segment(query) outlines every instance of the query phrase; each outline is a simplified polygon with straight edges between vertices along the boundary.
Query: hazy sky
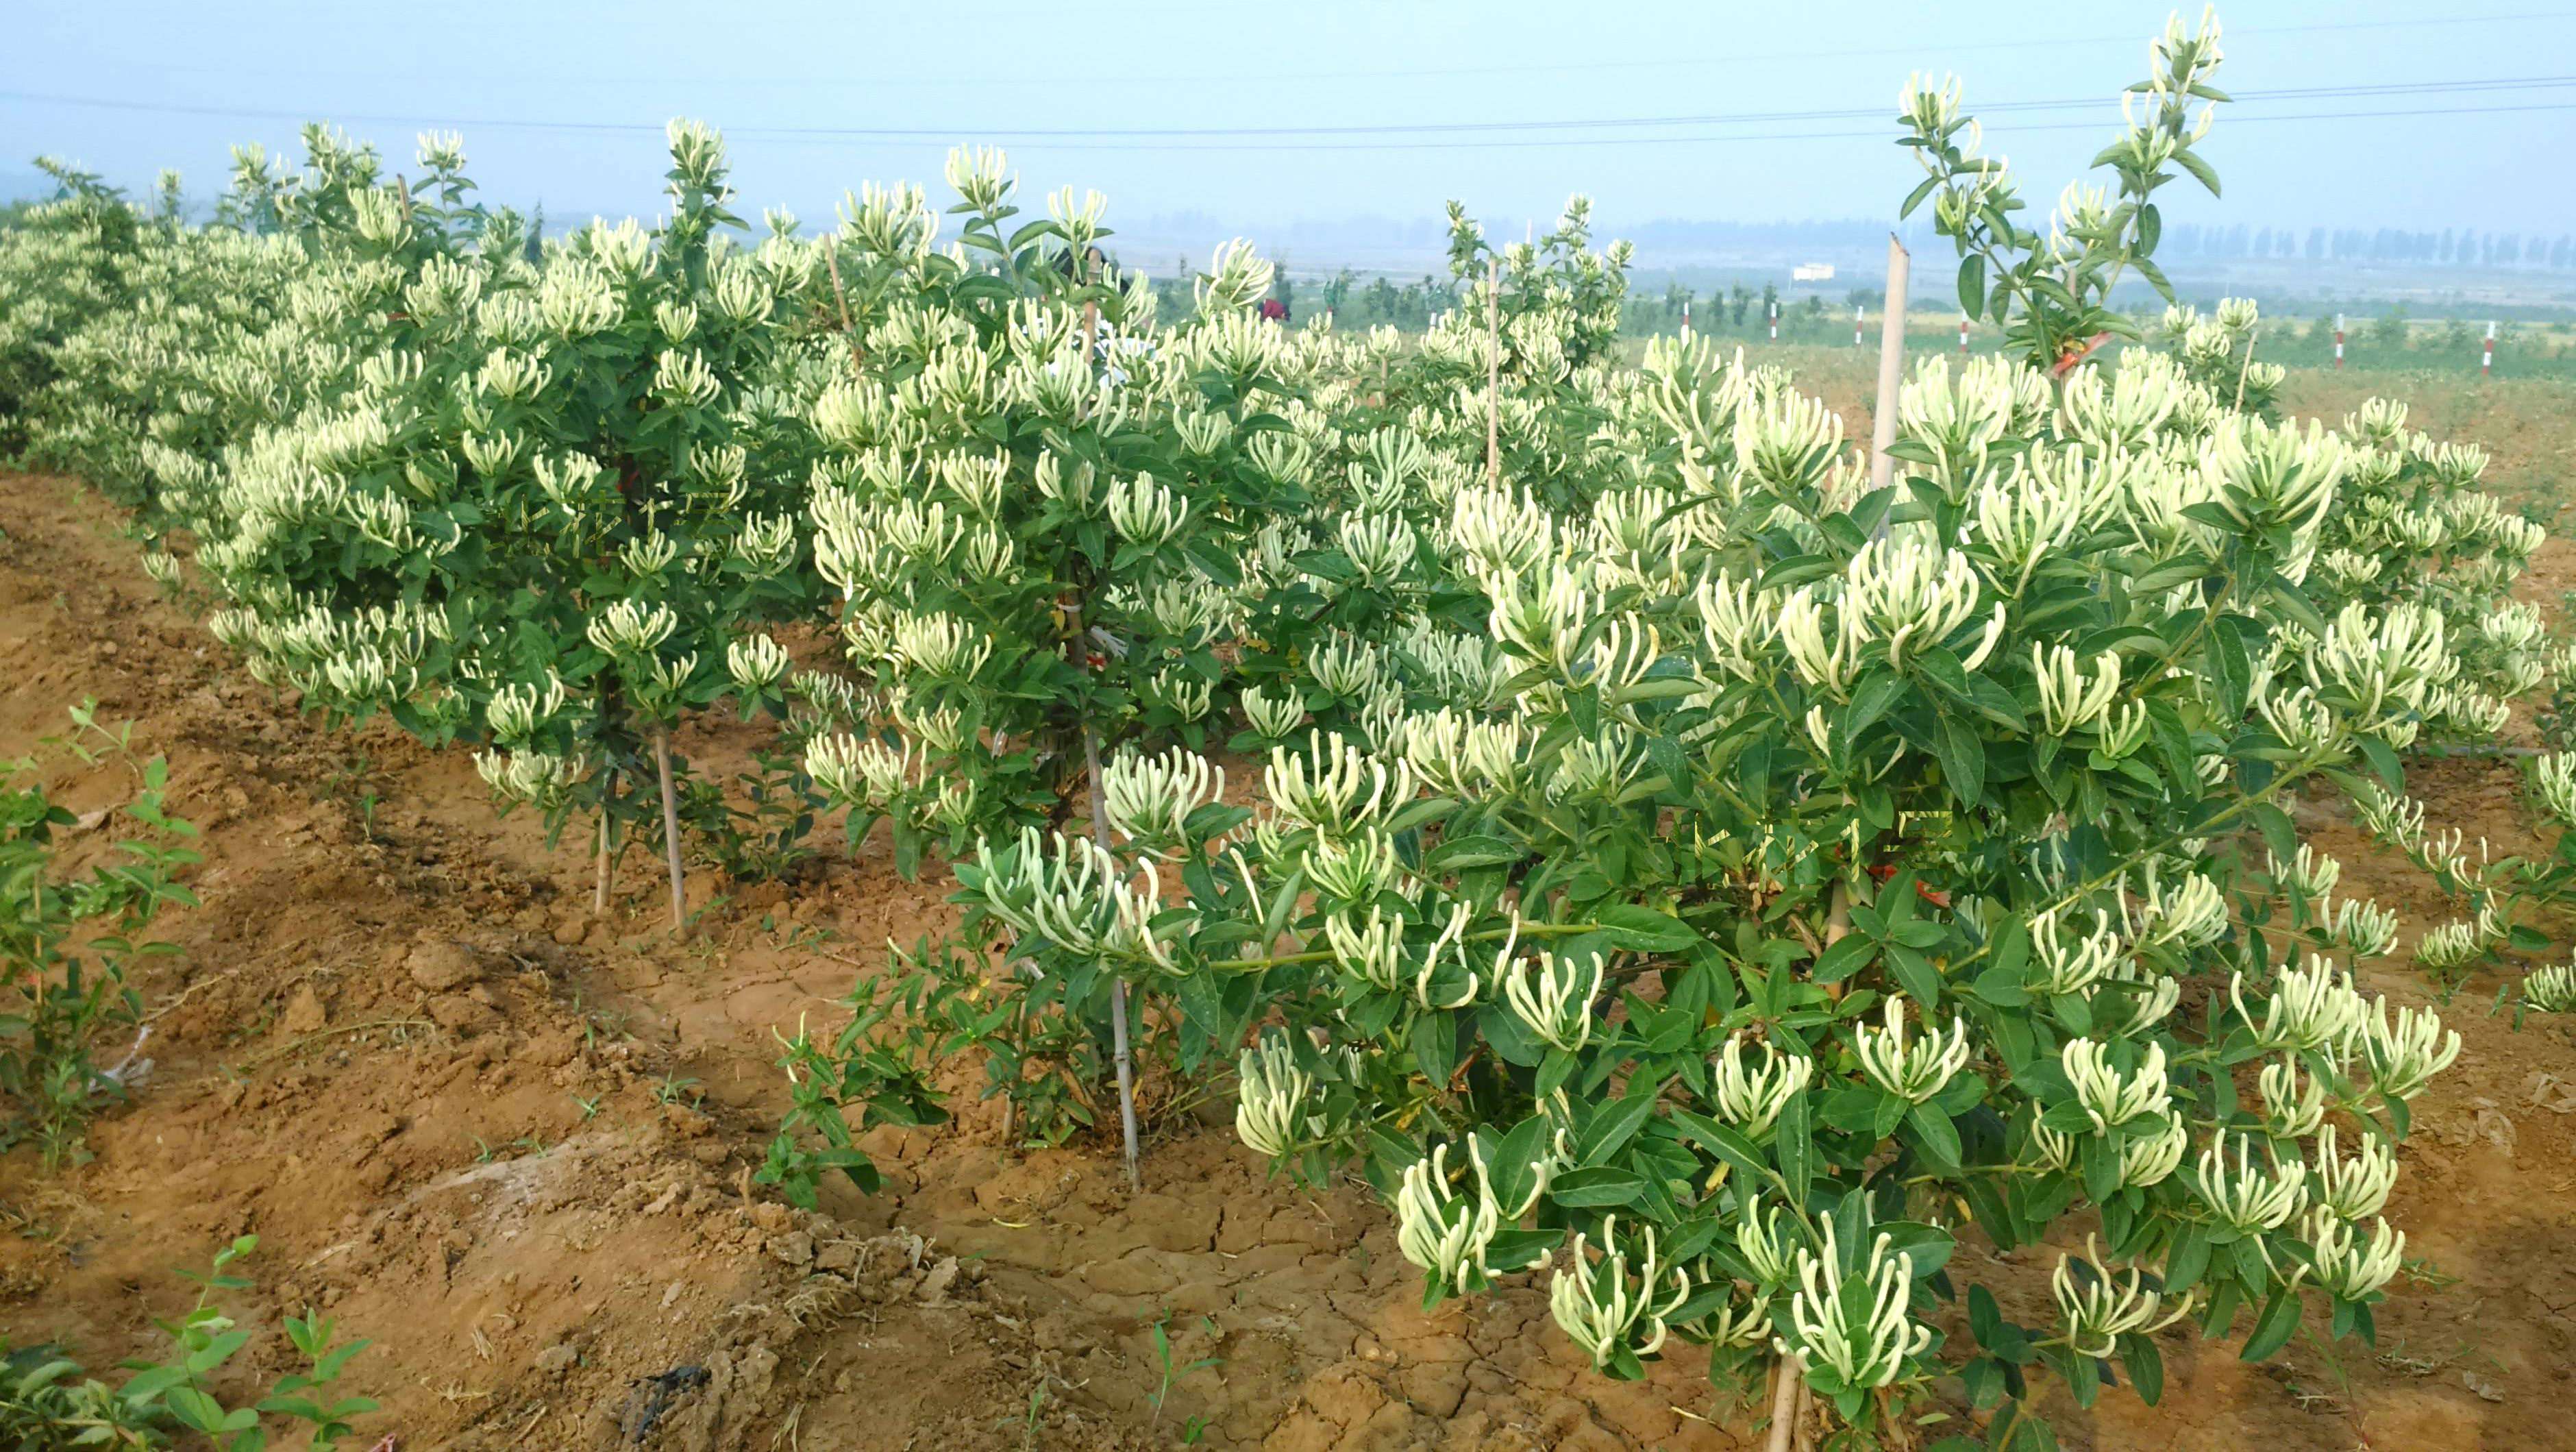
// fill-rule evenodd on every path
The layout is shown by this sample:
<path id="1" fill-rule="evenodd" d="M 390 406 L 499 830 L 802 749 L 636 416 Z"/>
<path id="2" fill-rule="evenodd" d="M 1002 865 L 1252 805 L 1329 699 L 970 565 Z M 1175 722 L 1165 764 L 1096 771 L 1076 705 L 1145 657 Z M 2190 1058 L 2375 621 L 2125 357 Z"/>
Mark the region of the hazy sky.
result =
<path id="1" fill-rule="evenodd" d="M 2007 153 L 2041 206 L 2109 137 L 2118 87 L 2140 75 L 2165 4 L 1316 3 L 1254 7 L 1204 2 L 797 6 L 741 0 L 391 4 L 177 0 L 10 0 L 0 58 L 0 171 L 43 151 L 78 159 L 140 189 L 162 165 L 180 167 L 195 193 L 219 186 L 230 142 L 292 143 L 297 117 L 339 120 L 407 167 L 413 133 L 431 123 L 461 128 L 488 198 L 545 201 L 552 218 L 656 208 L 665 117 L 699 115 L 727 129 L 748 207 L 783 202 L 820 221 L 843 188 L 865 179 L 935 179 L 951 142 L 1000 140 L 1032 189 L 1071 182 L 1109 193 L 1113 220 L 1198 209 L 1249 226 L 1299 217 L 1430 216 L 1453 194 L 1484 216 L 1550 215 L 1571 190 L 1592 192 L 1605 220 L 1885 217 L 1915 177 L 1886 117 L 1909 70 L 1959 71 L 1977 102 L 2074 102 L 2066 108 L 1993 113 L 1989 150 Z M 2240 93 L 2336 88 L 2346 94 L 2278 96 L 2227 107 L 2209 149 L 2229 188 L 2224 203 L 2177 199 L 2169 218 L 2261 224 L 2576 231 L 2576 11 L 2505 0 L 2448 5 L 2364 0 L 2249 0 L 2226 6 L 2226 86 Z M 1675 117 L 1727 118 L 1612 128 L 1421 131 L 1407 128 Z"/>

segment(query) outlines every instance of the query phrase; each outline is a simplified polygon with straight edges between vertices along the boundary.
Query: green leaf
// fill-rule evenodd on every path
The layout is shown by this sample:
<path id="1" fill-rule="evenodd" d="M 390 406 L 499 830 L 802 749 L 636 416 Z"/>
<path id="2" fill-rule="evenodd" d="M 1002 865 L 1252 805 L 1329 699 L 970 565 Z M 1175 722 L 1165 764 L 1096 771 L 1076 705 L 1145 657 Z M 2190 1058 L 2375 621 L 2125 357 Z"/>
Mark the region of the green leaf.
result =
<path id="1" fill-rule="evenodd" d="M 1961 260 L 1957 277 L 1957 291 L 1962 311 L 1970 317 L 1978 316 L 1984 311 L 1986 261 L 1982 254 L 1972 252 Z"/>
<path id="2" fill-rule="evenodd" d="M 1522 848 L 1500 837 L 1481 835 L 1470 835 L 1444 841 L 1423 855 L 1423 868 L 1427 875 L 1519 862 L 1525 854 Z"/>
<path id="3" fill-rule="evenodd" d="M 2265 1360 L 2286 1345 L 2299 1326 L 2303 1308 L 2302 1300 L 2293 1288 L 2276 1289 L 2264 1306 L 2240 1354 L 2240 1359 L 2249 1363 Z"/>
<path id="4" fill-rule="evenodd" d="M 1907 1114 L 1906 1121 L 1920 1139 L 1923 1148 L 1940 1170 L 1956 1172 L 1961 1162 L 1961 1144 L 1952 1118 L 1933 1103 L 1916 1104 Z"/>
<path id="5" fill-rule="evenodd" d="M 1703 941 L 1698 933 L 1668 914 L 1635 904 L 1611 904 L 1595 910 L 1590 917 L 1602 927 L 1612 947 L 1624 950 L 1647 953 L 1669 954 L 1682 952 Z"/>
<path id="6" fill-rule="evenodd" d="M 1614 1209 L 1634 1206 L 1647 1188 L 1645 1179 L 1633 1170 L 1620 1166 L 1588 1166 L 1560 1173 L 1551 1182 L 1546 1195 L 1552 1202 L 1570 1208 Z"/>
<path id="7" fill-rule="evenodd" d="M 1785 1102 L 1775 1126 L 1775 1147 L 1780 1172 L 1793 1206 L 1804 1206 L 1816 1167 L 1809 1094 L 1803 1088 Z"/>
<path id="8" fill-rule="evenodd" d="M 1975 733 L 1945 714 L 1941 719 L 1935 741 L 1936 754 L 1956 799 L 1963 805 L 1972 806 L 1982 799 L 1986 764 L 1983 744 Z"/>

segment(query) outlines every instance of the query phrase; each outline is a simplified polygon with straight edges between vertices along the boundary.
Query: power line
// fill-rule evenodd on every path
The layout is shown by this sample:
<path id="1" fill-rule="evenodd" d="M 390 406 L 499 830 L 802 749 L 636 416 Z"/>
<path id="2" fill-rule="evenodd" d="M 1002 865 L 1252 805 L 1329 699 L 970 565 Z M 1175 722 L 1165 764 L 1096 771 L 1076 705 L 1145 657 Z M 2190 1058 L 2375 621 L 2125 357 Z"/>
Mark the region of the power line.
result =
<path id="1" fill-rule="evenodd" d="M 1927 41 L 1902 45 L 1714 54 L 1668 58 L 1246 72 L 1090 73 L 1080 78 L 1083 87 L 1220 85 L 1228 87 L 1327 80 L 1382 80 L 1511 75 L 1654 71 L 1776 62 L 1838 60 L 2138 44 L 2142 36 L 2131 32 L 1970 42 Z M 1064 83 L 1064 71 L 960 76 L 709 76 L 700 71 L 668 76 L 461 75 L 445 73 L 369 74 L 370 82 L 405 80 L 484 84 L 628 87 L 657 84 L 726 87 L 916 90 L 982 89 Z M 2430 29 L 2576 18 L 2576 9 L 2550 9 L 2484 14 L 2229 28 L 2227 36 L 2315 35 L 2409 29 Z M 138 64 L 138 68 L 173 74 L 217 74 L 236 79 L 258 74 L 235 66 Z M 264 75 L 306 79 L 309 71 L 269 72 Z"/>
<path id="2" fill-rule="evenodd" d="M 1862 108 L 1488 122 L 1395 123 L 1291 127 L 1045 128 L 742 126 L 727 129 L 729 135 L 796 142 L 870 141 L 947 143 L 965 137 L 1048 150 L 1127 151 L 1304 151 L 1477 149 L 1693 143 L 1885 135 L 1885 130 L 1661 136 L 1559 136 L 1506 140 L 1277 141 L 1238 138 L 1323 137 L 1398 137 L 1508 132 L 1617 130 L 1895 119 L 1892 106 Z M 2246 104 L 2554 89 L 2576 86 L 2576 74 L 2249 90 L 2235 95 Z M 341 125 L 449 125 L 482 130 L 533 130 L 596 134 L 661 134 L 654 123 L 412 114 L 349 113 L 337 118 Z M 38 92 L 0 91 L 0 100 L 122 111 L 302 122 L 311 114 L 292 110 L 144 101 Z M 2471 114 L 2568 109 L 2560 104 L 2283 114 L 2230 113 L 2229 122 Z M 2019 114 L 2106 106 L 2110 98 L 2096 97 L 1994 102 L 1972 108 L 1984 114 Z M 1987 129 L 2001 132 L 2070 129 L 2099 123 L 2012 123 Z"/>

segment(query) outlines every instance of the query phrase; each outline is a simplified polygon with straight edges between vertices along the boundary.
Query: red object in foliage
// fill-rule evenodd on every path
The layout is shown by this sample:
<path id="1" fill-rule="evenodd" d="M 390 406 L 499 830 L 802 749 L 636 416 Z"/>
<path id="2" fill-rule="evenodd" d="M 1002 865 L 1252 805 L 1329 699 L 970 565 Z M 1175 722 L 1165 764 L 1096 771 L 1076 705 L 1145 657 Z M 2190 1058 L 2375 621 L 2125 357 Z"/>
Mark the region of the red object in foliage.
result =
<path id="1" fill-rule="evenodd" d="M 2106 332 L 2098 333 L 2088 340 L 2080 344 L 2071 343 L 2052 369 L 2052 376 L 2062 377 L 2086 361 L 2110 339 L 2111 335 Z"/>
<path id="2" fill-rule="evenodd" d="M 1284 323 L 1288 320 L 1288 310 L 1285 304 L 1277 298 L 1264 298 L 1259 306 L 1260 316 L 1265 320 Z"/>
<path id="3" fill-rule="evenodd" d="M 1951 907 L 1951 896 L 1947 891 L 1932 889 L 1917 879 L 1915 886 L 1918 898 L 1944 910 Z M 1864 870 L 1882 884 L 1892 880 L 1898 869 L 1894 863 L 1882 863 L 1868 866 Z"/>

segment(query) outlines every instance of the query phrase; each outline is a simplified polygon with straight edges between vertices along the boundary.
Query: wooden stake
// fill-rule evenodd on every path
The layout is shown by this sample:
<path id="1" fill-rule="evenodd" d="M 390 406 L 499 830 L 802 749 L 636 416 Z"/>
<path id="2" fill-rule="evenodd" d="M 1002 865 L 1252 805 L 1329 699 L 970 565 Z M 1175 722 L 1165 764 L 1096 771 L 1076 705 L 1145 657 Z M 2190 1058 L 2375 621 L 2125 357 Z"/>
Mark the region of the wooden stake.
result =
<path id="1" fill-rule="evenodd" d="M 837 236 L 825 250 L 828 272 L 840 316 L 841 325 L 855 369 L 863 368 L 863 358 L 837 265 Z"/>
<path id="2" fill-rule="evenodd" d="M 657 728 L 654 739 L 666 846 L 666 860 L 669 883 L 673 932 L 686 933 L 685 892 L 677 807 L 667 728 Z"/>
<path id="3" fill-rule="evenodd" d="M 1487 469 L 1489 482 L 1498 486 L 1501 480 L 1499 457 L 1499 366 L 1501 355 L 1499 335 L 1499 260 L 1489 257 L 1488 276 L 1489 283 L 1488 304 L 1489 351 L 1488 430 Z"/>
<path id="4" fill-rule="evenodd" d="M 1139 1132 L 1134 1095 L 1132 1062 L 1128 1024 L 1128 996 L 1124 979 L 1113 981 L 1112 996 L 1114 1061 L 1120 1106 L 1125 1174 L 1130 1193 L 1138 1191 L 1141 1185 Z M 1083 731 L 1087 774 L 1087 804 L 1094 843 L 1106 854 L 1110 847 L 1103 797 L 1103 776 L 1096 731 L 1087 722 Z"/>
<path id="5" fill-rule="evenodd" d="M 608 910 L 613 874 L 612 825 L 617 779 L 613 770 L 608 776 L 602 802 L 597 847 L 596 877 L 594 895 L 594 915 L 604 916 Z"/>
<path id="6" fill-rule="evenodd" d="M 1124 1172 L 1128 1189 L 1134 1194 L 1141 1186 L 1139 1129 L 1135 1103 L 1133 1066 L 1128 1021 L 1128 993 L 1124 980 L 1113 980 L 1112 995 L 1114 1065 L 1120 1108 Z M 1103 776 L 1096 728 L 1086 719 L 1083 728 L 1086 774 L 1087 809 L 1093 840 L 1105 855 L 1111 850 L 1104 806 Z M 1084 308 L 1083 337 L 1086 377 L 1097 368 L 1098 311 L 1096 301 L 1087 301 Z M 1076 654 L 1076 663 L 1087 667 L 1091 648 L 1087 609 L 1078 610 L 1071 647 Z M 1077 418 L 1086 413 L 1093 390 L 1088 388 L 1077 406 Z M 1077 278 L 1088 274 L 1088 256 L 1077 259 Z"/>
<path id="7" fill-rule="evenodd" d="M 1894 461 L 1889 451 L 1895 440 L 1904 358 L 1904 319 L 1906 314 L 1911 256 L 1893 233 L 1889 240 L 1885 316 L 1883 320 L 1872 436 L 1871 483 L 1873 491 L 1891 485 Z"/>
<path id="8" fill-rule="evenodd" d="M 1795 1432 L 1803 1385 L 1801 1367 L 1794 1356 L 1783 1356 L 1775 1364 L 1775 1377 L 1766 1452 L 1788 1452 Z"/>

